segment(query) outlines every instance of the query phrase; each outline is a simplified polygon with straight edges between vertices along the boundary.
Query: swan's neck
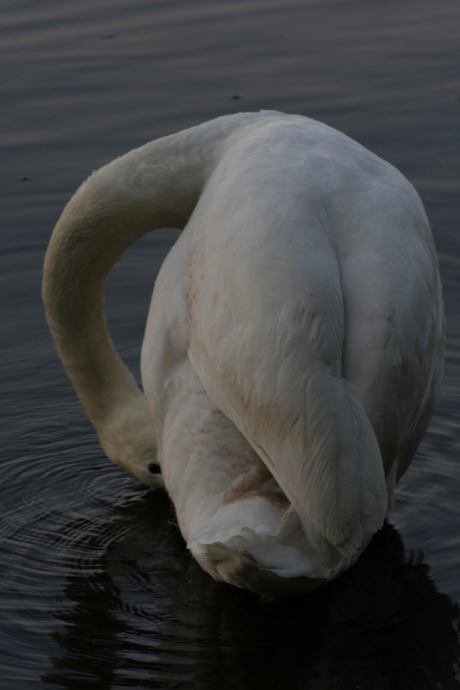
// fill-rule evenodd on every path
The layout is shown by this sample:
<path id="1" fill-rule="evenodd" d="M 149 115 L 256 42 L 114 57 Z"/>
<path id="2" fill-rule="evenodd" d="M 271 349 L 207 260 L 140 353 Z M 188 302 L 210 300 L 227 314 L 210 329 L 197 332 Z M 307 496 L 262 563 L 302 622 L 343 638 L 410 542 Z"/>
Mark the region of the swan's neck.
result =
<path id="1" fill-rule="evenodd" d="M 52 235 L 44 266 L 43 295 L 50 327 L 66 370 L 91 420 L 97 428 L 102 443 L 109 457 L 148 484 L 153 482 L 145 467 L 155 458 L 157 444 L 153 422 L 143 397 L 132 376 L 118 356 L 108 333 L 103 314 L 105 281 L 110 270 L 128 246 L 149 231 L 163 227 L 184 228 L 209 177 L 234 137 L 261 119 L 259 114 L 239 114 L 222 118 L 153 142 L 122 157 L 94 173 L 78 190 L 65 209 Z"/>
<path id="2" fill-rule="evenodd" d="M 148 483 L 153 483 L 145 467 L 156 457 L 156 437 L 153 423 L 143 396 L 134 379 L 116 352 L 106 327 L 103 311 L 105 282 L 110 269 L 130 244 L 149 231 L 161 227 L 184 227 L 198 199 L 211 165 L 214 146 L 208 146 L 208 159 L 204 161 L 203 152 L 195 141 L 196 152 L 179 135 L 154 142 L 115 161 L 91 176 L 80 188 L 65 209 L 53 233 L 45 260 L 43 294 L 49 325 L 63 363 L 88 415 L 98 431 L 103 447 L 112 460 Z"/>

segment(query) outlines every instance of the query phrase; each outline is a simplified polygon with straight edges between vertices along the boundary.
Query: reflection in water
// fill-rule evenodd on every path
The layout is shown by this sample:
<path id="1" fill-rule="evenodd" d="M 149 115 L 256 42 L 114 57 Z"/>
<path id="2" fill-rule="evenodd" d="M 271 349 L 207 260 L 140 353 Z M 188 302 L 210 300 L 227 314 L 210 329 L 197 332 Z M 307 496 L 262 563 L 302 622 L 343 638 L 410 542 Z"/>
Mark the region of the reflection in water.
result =
<path id="1" fill-rule="evenodd" d="M 53 635 L 62 653 L 53 659 L 54 669 L 41 679 L 46 683 L 68 689 L 144 687 L 165 688 L 281 688 L 402 688 L 406 690 L 430 688 L 460 688 L 455 666 L 460 655 L 458 606 L 436 590 L 421 559 L 405 559 L 402 542 L 396 529 L 387 523 L 355 567 L 313 595 L 262 605 L 257 596 L 212 581 L 188 554 L 176 526 L 170 501 L 164 494 L 149 492 L 136 495 L 121 507 L 114 508 L 99 529 L 74 546 L 82 557 L 70 564 L 63 607 L 51 613 L 63 624 Z"/>

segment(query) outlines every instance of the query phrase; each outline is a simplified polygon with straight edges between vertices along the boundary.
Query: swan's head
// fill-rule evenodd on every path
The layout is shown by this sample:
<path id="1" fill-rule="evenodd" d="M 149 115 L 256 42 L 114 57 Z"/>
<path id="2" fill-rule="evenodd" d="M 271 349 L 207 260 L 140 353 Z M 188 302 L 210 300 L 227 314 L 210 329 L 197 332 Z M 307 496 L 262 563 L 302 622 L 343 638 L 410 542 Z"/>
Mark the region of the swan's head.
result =
<path id="1" fill-rule="evenodd" d="M 153 422 L 150 416 L 143 396 L 141 394 L 126 402 L 117 409 L 112 411 L 107 420 L 97 425 L 100 441 L 108 457 L 118 465 L 133 475 L 143 483 L 152 488 L 160 488 L 164 486 L 159 463 L 157 457 L 157 441 Z"/>

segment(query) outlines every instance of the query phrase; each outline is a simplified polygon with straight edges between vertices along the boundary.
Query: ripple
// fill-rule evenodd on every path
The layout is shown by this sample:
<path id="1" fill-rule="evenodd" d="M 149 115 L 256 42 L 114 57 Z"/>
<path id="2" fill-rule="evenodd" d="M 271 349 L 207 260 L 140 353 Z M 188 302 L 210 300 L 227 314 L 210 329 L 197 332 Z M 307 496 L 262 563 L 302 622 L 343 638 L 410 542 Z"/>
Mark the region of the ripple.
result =
<path id="1" fill-rule="evenodd" d="M 421 688 L 426 681 L 426 669 L 440 664 L 451 683 L 455 678 L 452 664 L 459 651 L 458 637 L 451 623 L 459 624 L 458 610 L 445 595 L 438 594 L 427 576 L 427 566 L 421 561 L 406 561 L 400 537 L 394 529 L 387 525 L 357 566 L 314 598 L 307 597 L 263 606 L 256 596 L 211 581 L 188 555 L 176 528 L 167 522 L 171 509 L 167 496 L 149 493 L 135 495 L 111 514 L 90 541 L 83 537 L 84 559 L 71 560 L 65 587 L 66 607 L 53 609 L 53 616 L 65 623 L 65 630 L 54 636 L 61 648 L 53 672 L 45 676 L 48 681 L 74 677 L 71 670 L 77 651 L 84 669 L 99 668 L 93 677 L 89 671 L 87 681 L 102 680 L 100 663 L 103 657 L 105 672 L 111 667 L 114 687 L 133 687 L 135 683 L 155 683 L 155 687 L 209 687 L 210 678 L 226 687 L 253 688 L 253 672 L 257 668 L 257 687 L 273 687 L 273 668 L 284 668 L 289 679 L 311 681 L 327 672 L 328 677 L 369 678 L 370 672 L 380 682 L 411 677 L 421 684 L 406 687 Z M 83 651 L 77 639 L 84 633 L 88 642 Z"/>

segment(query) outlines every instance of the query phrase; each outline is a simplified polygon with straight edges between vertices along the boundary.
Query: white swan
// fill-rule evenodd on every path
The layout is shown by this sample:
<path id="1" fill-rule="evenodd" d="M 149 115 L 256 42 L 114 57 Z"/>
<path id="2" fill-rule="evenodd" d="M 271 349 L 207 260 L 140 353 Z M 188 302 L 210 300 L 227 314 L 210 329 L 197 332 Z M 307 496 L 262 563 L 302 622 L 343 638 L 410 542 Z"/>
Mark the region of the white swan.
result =
<path id="1" fill-rule="evenodd" d="M 63 363 L 109 457 L 148 485 L 164 484 L 175 506 L 179 526 L 191 552 L 213 578 L 272 597 L 312 589 L 350 567 L 380 527 L 391 504 L 395 483 L 410 463 L 434 410 L 441 380 L 444 342 L 444 317 L 441 288 L 433 240 L 423 206 L 415 190 L 397 170 L 344 135 L 312 119 L 273 112 L 230 115 L 148 144 L 96 171 L 72 197 L 54 230 L 45 260 L 43 292 L 49 324 Z M 128 245 L 152 229 L 173 226 L 185 229 L 163 265 L 155 285 L 142 352 L 141 365 L 145 399 L 115 351 L 103 319 L 105 277 Z"/>

